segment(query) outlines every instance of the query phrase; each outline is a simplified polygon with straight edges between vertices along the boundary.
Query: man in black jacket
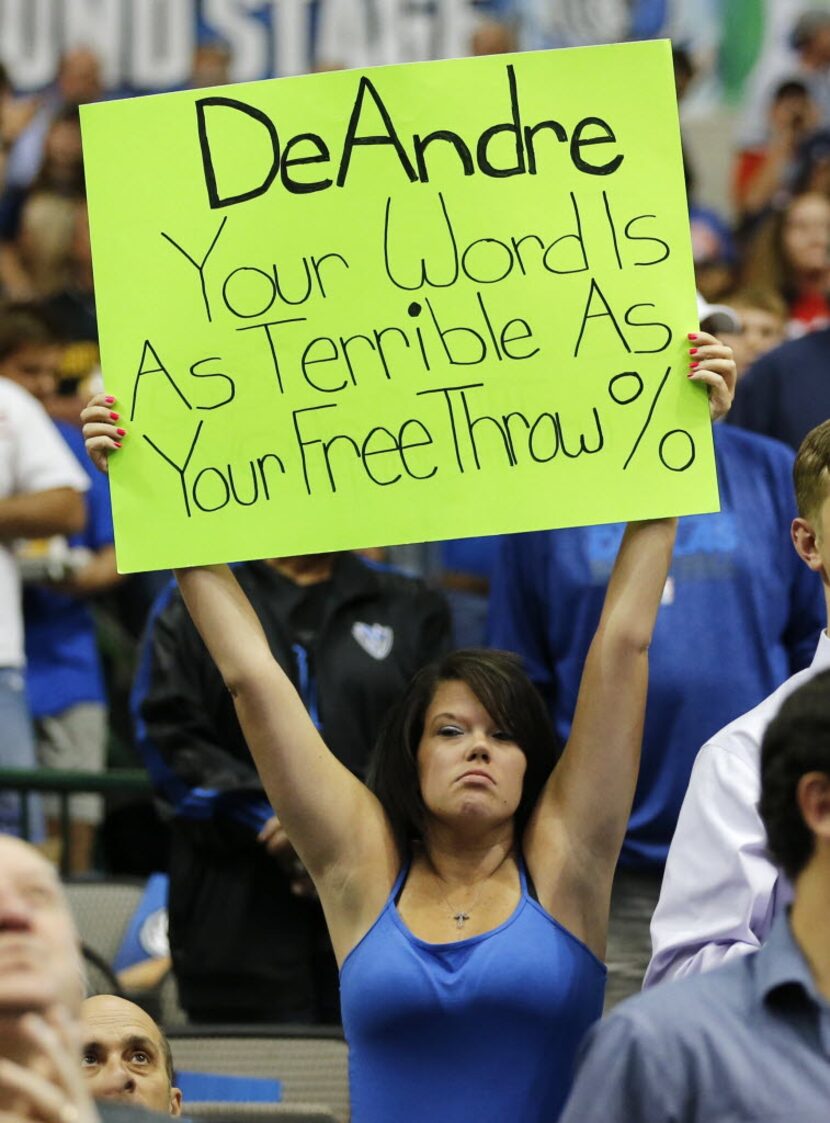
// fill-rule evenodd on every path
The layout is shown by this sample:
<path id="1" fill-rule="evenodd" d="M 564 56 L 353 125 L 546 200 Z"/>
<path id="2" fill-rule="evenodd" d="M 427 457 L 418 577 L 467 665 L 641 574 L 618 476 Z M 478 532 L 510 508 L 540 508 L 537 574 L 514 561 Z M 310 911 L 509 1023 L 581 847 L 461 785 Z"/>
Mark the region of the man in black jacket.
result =
<path id="1" fill-rule="evenodd" d="M 268 805 L 236 717 L 232 700 L 173 586 L 157 602 L 149 622 L 133 694 L 137 740 L 156 789 L 172 813 L 169 910 L 170 946 L 182 1005 L 194 1021 L 338 1021 L 339 1013 L 337 976 L 321 910 L 279 826 L 278 811 Z M 419 581 L 369 564 L 352 554 L 328 554 L 240 564 L 235 572 L 262 623 L 274 655 L 291 678 L 332 752 L 356 774 L 362 775 L 385 714 L 417 669 L 449 649 L 450 620 L 443 598 Z"/>

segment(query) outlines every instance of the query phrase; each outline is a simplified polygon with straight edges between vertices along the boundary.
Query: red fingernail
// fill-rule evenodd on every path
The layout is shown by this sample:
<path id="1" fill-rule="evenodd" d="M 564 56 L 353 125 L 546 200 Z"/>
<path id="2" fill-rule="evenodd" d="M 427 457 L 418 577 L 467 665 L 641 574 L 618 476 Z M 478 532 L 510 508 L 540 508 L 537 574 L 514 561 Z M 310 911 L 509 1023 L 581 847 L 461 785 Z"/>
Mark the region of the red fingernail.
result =
<path id="1" fill-rule="evenodd" d="M 690 364 L 691 369 L 695 370 L 694 369 L 699 366 L 699 362 L 694 362 Z"/>
<path id="2" fill-rule="evenodd" d="M 118 420 L 120 415 L 116 412 L 110 412 L 110 418 L 113 420 Z"/>
<path id="3" fill-rule="evenodd" d="M 689 352 L 690 355 L 693 355 L 697 353 L 697 348 L 691 348 Z"/>
<path id="4" fill-rule="evenodd" d="M 117 434 L 122 437 L 126 435 L 126 430 L 122 428 L 118 428 L 117 430 Z"/>
<path id="5" fill-rule="evenodd" d="M 697 333 L 688 333 L 688 338 L 691 340 L 696 340 L 698 337 Z"/>
<path id="6" fill-rule="evenodd" d="M 117 448 L 121 448 L 121 443 L 116 441 L 113 441 L 114 446 Z"/>
<path id="7" fill-rule="evenodd" d="M 108 404 L 114 404 L 116 400 L 115 397 L 111 396 L 107 396 L 104 401 Z"/>

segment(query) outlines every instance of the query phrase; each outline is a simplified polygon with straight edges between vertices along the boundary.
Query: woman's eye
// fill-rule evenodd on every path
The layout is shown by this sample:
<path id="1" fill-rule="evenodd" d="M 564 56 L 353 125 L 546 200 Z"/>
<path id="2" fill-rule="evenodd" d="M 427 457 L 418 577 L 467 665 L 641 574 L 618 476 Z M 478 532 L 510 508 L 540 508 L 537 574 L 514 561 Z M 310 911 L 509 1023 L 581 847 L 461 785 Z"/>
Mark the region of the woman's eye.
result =
<path id="1" fill-rule="evenodd" d="M 461 731 L 458 727 L 448 726 L 441 726 L 438 731 L 439 736 L 448 737 L 459 735 Z"/>
<path id="2" fill-rule="evenodd" d="M 513 738 L 512 734 L 507 731 L 501 730 L 496 730 L 493 734 L 493 738 L 501 741 L 512 742 L 514 738 Z"/>
<path id="3" fill-rule="evenodd" d="M 82 1055 L 81 1063 L 83 1067 L 93 1066 L 97 1063 L 97 1059 L 94 1053 L 87 1052 Z"/>

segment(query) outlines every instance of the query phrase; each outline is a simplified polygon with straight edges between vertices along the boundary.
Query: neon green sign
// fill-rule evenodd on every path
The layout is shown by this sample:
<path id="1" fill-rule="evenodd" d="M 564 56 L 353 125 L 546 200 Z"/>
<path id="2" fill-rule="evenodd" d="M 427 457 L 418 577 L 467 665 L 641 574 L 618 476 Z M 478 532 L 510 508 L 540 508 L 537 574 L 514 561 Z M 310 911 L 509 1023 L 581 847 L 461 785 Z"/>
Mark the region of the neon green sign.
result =
<path id="1" fill-rule="evenodd" d="M 90 105 L 82 113 L 103 368 L 129 434 L 111 472 L 119 564 L 124 571 L 715 510 L 717 490 L 705 391 L 688 382 L 687 332 L 696 323 L 692 264 L 669 44 L 659 42 L 349 71 Z"/>

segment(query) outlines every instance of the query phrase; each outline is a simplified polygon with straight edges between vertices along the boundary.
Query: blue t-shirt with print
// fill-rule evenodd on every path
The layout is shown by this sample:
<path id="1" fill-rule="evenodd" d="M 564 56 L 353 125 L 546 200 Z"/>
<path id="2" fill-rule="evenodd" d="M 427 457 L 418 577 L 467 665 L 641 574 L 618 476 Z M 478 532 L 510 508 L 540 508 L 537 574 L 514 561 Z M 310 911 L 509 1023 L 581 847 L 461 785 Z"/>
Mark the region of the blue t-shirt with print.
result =
<path id="1" fill-rule="evenodd" d="M 713 427 L 721 505 L 720 513 L 681 518 L 674 555 L 650 650 L 649 684 L 640 774 L 621 860 L 629 866 L 652 867 L 664 863 L 696 753 L 713 733 L 754 706 L 812 658 L 825 615 L 821 581 L 799 560 L 790 541 L 790 525 L 796 510 L 791 477 L 793 452 L 781 443 L 725 425 Z M 564 742 L 569 733 L 586 654 L 600 617 L 605 591 L 624 527 L 613 524 L 505 536 L 491 590 L 490 642 L 521 654 L 528 672 L 550 704 L 556 728 Z"/>
<path id="2" fill-rule="evenodd" d="M 49 588 L 44 585 L 30 585 L 24 592 L 24 610 L 27 669 L 27 687 L 32 715 L 36 718 L 58 714 L 73 705 L 85 702 L 101 703 L 105 702 L 105 688 L 93 617 L 86 601 Z M 113 543 L 113 527 L 108 480 L 92 467 L 85 453 L 83 438 L 79 430 L 69 423 L 57 421 L 57 428 L 90 477 L 90 488 L 85 494 L 87 521 L 84 530 L 69 539 L 69 544 L 95 551 Z"/>

